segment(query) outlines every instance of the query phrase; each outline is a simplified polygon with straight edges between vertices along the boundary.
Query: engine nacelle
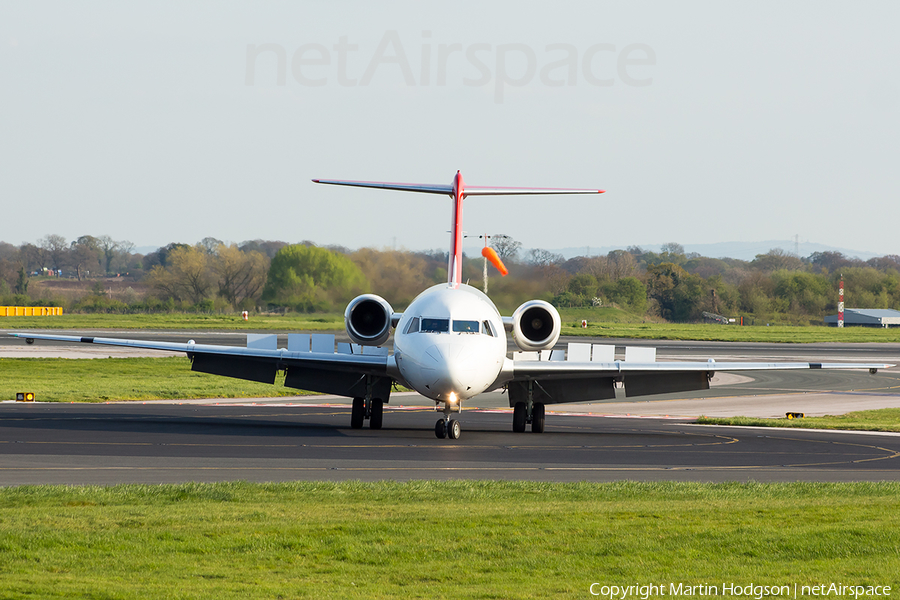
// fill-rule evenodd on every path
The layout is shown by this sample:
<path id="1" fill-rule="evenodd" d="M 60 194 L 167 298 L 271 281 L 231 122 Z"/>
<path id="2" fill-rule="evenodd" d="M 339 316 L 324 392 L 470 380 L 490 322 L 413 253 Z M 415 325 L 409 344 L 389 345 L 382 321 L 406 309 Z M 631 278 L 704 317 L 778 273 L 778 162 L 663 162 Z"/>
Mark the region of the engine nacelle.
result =
<path id="1" fill-rule="evenodd" d="M 353 343 L 369 346 L 379 346 L 384 344 L 389 338 L 391 331 L 393 310 L 389 303 L 382 297 L 371 294 L 366 294 L 357 297 L 350 302 L 345 311 L 345 325 L 348 335 Z"/>
<path id="2" fill-rule="evenodd" d="M 513 314 L 513 330 L 517 346 L 524 351 L 537 351 L 552 348 L 559 339 L 561 328 L 561 319 L 557 309 L 547 302 L 540 300 L 532 300 L 519 306 Z"/>

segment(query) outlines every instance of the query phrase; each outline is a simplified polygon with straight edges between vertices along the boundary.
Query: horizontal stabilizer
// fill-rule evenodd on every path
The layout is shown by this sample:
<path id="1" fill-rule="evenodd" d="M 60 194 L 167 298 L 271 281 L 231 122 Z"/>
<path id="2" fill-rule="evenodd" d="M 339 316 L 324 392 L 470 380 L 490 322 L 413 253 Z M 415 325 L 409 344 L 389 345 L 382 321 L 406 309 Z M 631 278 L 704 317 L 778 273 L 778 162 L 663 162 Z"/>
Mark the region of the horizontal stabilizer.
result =
<path id="1" fill-rule="evenodd" d="M 606 190 L 588 189 L 560 188 L 534 188 L 512 187 L 501 187 L 471 186 L 467 185 L 463 193 L 468 196 L 509 195 L 554 195 L 577 194 L 593 194 L 604 193 Z"/>
<path id="2" fill-rule="evenodd" d="M 342 180 L 312 179 L 314 183 L 345 186 L 370 188 L 438 194 L 453 195 L 453 189 L 452 185 L 430 184 L 400 183 Z"/>

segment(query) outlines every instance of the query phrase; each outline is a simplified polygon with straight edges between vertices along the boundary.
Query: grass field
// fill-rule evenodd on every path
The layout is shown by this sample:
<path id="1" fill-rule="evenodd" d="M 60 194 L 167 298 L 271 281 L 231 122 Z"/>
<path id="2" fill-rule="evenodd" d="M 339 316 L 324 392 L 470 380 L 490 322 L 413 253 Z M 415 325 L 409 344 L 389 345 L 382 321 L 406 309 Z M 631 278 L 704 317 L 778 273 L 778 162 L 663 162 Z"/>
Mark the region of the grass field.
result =
<path id="1" fill-rule="evenodd" d="M 744 326 L 705 324 L 637 323 L 605 323 L 588 321 L 588 328 L 582 328 L 579 322 L 563 322 L 562 335 L 638 339 L 659 339 L 738 342 L 802 343 L 823 342 L 860 343 L 874 342 L 887 343 L 900 343 L 900 328 L 887 329 L 855 327 L 842 329 L 812 326 Z"/>
<path id="2" fill-rule="evenodd" d="M 615 338 L 801 343 L 820 342 L 864 342 L 900 343 L 900 328 L 883 329 L 855 327 L 840 329 L 821 326 L 746 326 L 703 324 L 680 324 L 649 322 L 619 309 L 611 308 L 586 309 L 561 309 L 562 335 Z M 99 314 L 72 314 L 59 317 L 0 317 L 0 328 L 12 331 L 35 329 L 69 329 L 73 330 L 106 329 L 209 330 L 284 331 L 331 331 L 344 329 L 343 316 L 339 314 L 292 314 L 287 316 L 255 315 L 245 322 L 237 315 L 169 314 L 103 315 Z M 588 328 L 582 328 L 580 324 L 582 319 L 588 320 Z"/>
<path id="3" fill-rule="evenodd" d="M 776 419 L 764 419 L 744 417 L 724 418 L 715 418 L 701 417 L 697 422 L 701 424 L 796 428 L 833 429 L 900 432 L 900 408 L 887 408 L 874 410 L 853 412 L 838 416 L 808 417 L 797 419 L 780 418 Z"/>
<path id="4" fill-rule="evenodd" d="M 850 585 L 892 585 L 892 598 L 900 591 L 900 483 L 825 484 L 710 484 L 670 483 L 558 484 L 515 482 L 426 482 L 248 484 L 244 483 L 98 487 L 24 487 L 0 489 L 0 598 L 313 598 L 590 598 L 590 585 L 664 584 L 701 584 L 812 585 L 834 582 Z"/>
<path id="5" fill-rule="evenodd" d="M 283 374 L 279 373 L 275 386 L 190 371 L 190 361 L 185 357 L 168 357 L 164 358 L 110 358 L 89 360 L 44 358 L 38 359 L 0 358 L 0 400 L 14 400 L 16 392 L 35 392 L 37 401 L 92 402 L 130 400 L 294 396 L 305 393 L 295 389 L 282 387 Z"/>

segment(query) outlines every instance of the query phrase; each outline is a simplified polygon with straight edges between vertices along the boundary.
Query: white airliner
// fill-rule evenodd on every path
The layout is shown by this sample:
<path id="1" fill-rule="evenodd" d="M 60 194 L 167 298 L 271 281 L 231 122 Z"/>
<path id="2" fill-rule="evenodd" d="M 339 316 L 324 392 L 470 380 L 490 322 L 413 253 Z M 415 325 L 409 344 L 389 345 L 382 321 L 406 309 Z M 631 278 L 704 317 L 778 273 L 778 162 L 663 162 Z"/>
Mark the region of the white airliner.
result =
<path id="1" fill-rule="evenodd" d="M 403 313 L 395 313 L 389 303 L 379 295 L 365 294 L 351 301 L 345 311 L 345 328 L 357 351 L 335 354 L 332 340 L 330 349 L 287 349 L 156 342 L 122 339 L 17 333 L 9 334 L 31 343 L 37 339 L 87 343 L 186 352 L 195 371 L 274 384 L 277 371 L 285 370 L 285 386 L 352 398 L 351 428 L 361 428 L 367 419 L 372 429 L 382 428 L 384 407 L 395 381 L 443 405 L 443 416 L 435 425 L 436 437 L 456 439 L 460 437 L 460 422 L 452 417 L 466 400 L 485 392 L 505 388 L 513 411 L 512 431 L 524 432 L 528 423 L 536 434 L 544 431 L 546 404 L 614 399 L 617 382 L 623 386 L 627 397 L 707 389 L 714 372 L 785 369 L 868 369 L 872 372 L 892 365 L 881 364 L 811 363 L 666 362 L 601 359 L 591 355 L 591 344 L 582 345 L 565 360 L 557 360 L 560 351 L 550 360 L 534 360 L 550 354 L 560 335 L 561 319 L 555 307 L 539 299 L 523 303 L 510 317 L 502 317 L 491 300 L 481 291 L 462 283 L 462 211 L 464 197 L 485 195 L 596 194 L 603 190 L 536 188 L 467 187 L 458 171 L 450 185 L 432 185 L 317 179 L 314 183 L 449 195 L 453 202 L 447 284 L 438 284 L 420 293 Z M 529 357 L 508 358 L 506 331 L 513 331 L 515 344 Z M 394 329 L 393 353 L 365 351 L 365 347 L 382 347 Z"/>

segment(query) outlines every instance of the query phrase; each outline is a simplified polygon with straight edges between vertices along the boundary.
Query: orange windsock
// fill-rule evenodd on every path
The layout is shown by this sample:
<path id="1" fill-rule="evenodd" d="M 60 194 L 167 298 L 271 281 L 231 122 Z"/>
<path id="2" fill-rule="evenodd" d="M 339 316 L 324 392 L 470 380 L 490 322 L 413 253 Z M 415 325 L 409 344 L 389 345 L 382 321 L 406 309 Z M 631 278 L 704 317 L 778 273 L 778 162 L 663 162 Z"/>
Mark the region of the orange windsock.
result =
<path id="1" fill-rule="evenodd" d="M 482 256 L 484 257 L 495 266 L 502 276 L 506 276 L 508 274 L 508 270 L 503 263 L 493 248 L 489 247 L 484 247 L 482 251 Z"/>

